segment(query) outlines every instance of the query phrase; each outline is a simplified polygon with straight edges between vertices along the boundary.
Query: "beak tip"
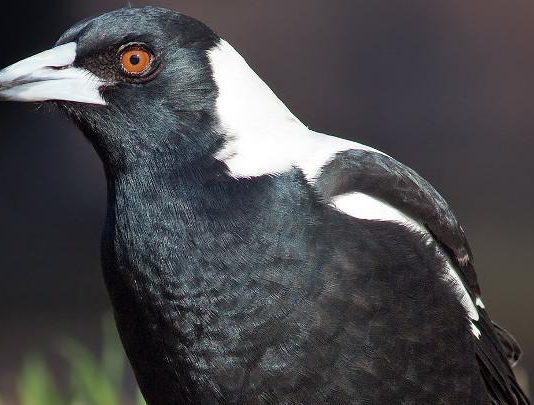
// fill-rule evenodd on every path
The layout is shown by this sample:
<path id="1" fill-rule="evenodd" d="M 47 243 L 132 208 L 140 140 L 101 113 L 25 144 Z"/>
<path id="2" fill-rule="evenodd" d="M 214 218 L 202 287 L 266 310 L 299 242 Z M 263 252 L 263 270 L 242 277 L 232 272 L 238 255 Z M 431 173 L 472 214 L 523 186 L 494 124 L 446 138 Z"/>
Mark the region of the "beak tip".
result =
<path id="1" fill-rule="evenodd" d="M 69 101 L 90 104 L 107 105 L 101 94 L 100 89 L 104 82 L 86 70 L 72 66 L 76 56 L 76 43 L 68 43 L 25 59 L 0 70 L 0 100 L 28 102 L 55 101 Z"/>

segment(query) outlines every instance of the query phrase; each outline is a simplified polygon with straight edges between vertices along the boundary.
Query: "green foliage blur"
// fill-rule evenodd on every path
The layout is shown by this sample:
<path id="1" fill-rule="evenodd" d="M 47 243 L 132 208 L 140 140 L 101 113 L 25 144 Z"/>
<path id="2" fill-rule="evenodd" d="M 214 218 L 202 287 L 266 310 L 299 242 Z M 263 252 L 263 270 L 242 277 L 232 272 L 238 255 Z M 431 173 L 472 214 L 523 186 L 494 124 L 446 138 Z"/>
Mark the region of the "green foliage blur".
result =
<path id="1" fill-rule="evenodd" d="M 138 389 L 135 393 L 128 393 L 125 387 L 126 358 L 111 316 L 105 316 L 102 323 L 102 349 L 98 356 L 78 341 L 71 339 L 64 340 L 60 351 L 68 366 L 68 385 L 65 389 L 61 390 L 50 368 L 42 357 L 38 355 L 31 355 L 27 357 L 17 377 L 17 403 L 21 405 L 121 405 L 126 404 L 147 405 Z M 0 405 L 7 404 L 0 397 Z"/>

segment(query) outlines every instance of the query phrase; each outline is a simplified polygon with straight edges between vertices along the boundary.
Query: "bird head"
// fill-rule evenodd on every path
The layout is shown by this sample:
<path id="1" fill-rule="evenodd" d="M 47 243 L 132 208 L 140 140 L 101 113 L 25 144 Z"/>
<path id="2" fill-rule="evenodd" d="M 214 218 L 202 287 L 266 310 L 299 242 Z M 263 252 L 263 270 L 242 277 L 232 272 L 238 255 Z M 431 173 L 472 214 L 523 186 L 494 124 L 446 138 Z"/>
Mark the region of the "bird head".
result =
<path id="1" fill-rule="evenodd" d="M 55 104 L 72 118 L 93 144 L 108 168 L 118 170 L 153 161 L 160 161 L 172 156 L 184 164 L 205 155 L 215 153 L 222 140 L 217 130 L 215 108 L 217 89 L 209 59 L 209 50 L 217 46 L 220 39 L 211 29 L 197 20 L 166 9 L 151 7 L 121 9 L 80 22 L 64 33 L 53 48 L 18 62 L 0 71 L 0 99 L 28 102 L 45 102 Z"/>

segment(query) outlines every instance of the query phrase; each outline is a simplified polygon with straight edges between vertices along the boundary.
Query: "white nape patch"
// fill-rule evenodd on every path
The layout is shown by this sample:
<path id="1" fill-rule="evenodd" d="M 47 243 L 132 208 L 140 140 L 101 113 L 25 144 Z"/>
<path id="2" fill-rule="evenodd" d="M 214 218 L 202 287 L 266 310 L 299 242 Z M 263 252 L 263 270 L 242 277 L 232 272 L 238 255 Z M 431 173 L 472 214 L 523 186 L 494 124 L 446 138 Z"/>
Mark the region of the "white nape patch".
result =
<path id="1" fill-rule="evenodd" d="M 0 71 L 0 97 L 8 100 L 28 102 L 56 100 L 70 101 L 101 105 L 106 104 L 99 91 L 100 87 L 105 84 L 102 80 L 87 70 L 73 67 L 72 64 L 76 57 L 76 43 L 71 42 L 40 53 L 16 63 Z"/>
<path id="2" fill-rule="evenodd" d="M 475 305 L 483 309 L 485 309 L 485 306 L 483 302 L 480 297 L 477 297 L 475 303 Z"/>
<path id="3" fill-rule="evenodd" d="M 418 222 L 407 216 L 399 210 L 380 200 L 360 192 L 353 192 L 336 196 L 332 200 L 331 205 L 338 210 L 343 212 L 351 216 L 362 219 L 384 221 L 395 222 L 408 227 L 419 231 L 426 235 L 426 229 L 422 226 Z"/>
<path id="4" fill-rule="evenodd" d="M 474 336 L 478 339 L 480 339 L 481 335 L 481 333 L 479 329 L 477 327 L 473 322 L 470 322 L 470 324 L 471 330 Z"/>
<path id="5" fill-rule="evenodd" d="M 361 144 L 311 131 L 299 121 L 265 83 L 256 74 L 234 48 L 222 39 L 217 47 L 208 52 L 215 82 L 218 88 L 217 111 L 222 129 L 227 136 L 227 143 L 215 157 L 226 163 L 232 175 L 237 178 L 280 173 L 297 166 L 303 171 L 309 181 L 313 181 L 322 167 L 332 159 L 337 152 L 353 149 L 362 149 L 380 152 Z"/>

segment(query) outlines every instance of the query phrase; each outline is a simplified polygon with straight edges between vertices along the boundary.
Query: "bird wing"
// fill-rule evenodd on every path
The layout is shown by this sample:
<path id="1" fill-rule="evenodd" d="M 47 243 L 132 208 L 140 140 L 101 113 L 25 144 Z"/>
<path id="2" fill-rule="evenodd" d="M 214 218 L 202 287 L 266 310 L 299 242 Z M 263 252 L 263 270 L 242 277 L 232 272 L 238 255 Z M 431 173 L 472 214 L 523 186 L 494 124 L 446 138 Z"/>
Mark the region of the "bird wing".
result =
<path id="1" fill-rule="evenodd" d="M 489 394 L 495 404 L 528 404 L 529 401 L 516 382 L 511 366 L 518 360 L 520 353 L 519 346 L 509 333 L 491 321 L 480 299 L 480 290 L 473 264 L 472 254 L 464 232 L 450 207 L 440 194 L 424 179 L 413 170 L 385 154 L 369 150 L 353 149 L 337 153 L 333 159 L 323 167 L 315 182 L 320 195 L 331 202 L 335 197 L 352 193 L 362 193 L 372 197 L 394 208 L 424 227 L 447 255 L 468 293 L 477 314 L 476 319 L 471 320 L 474 326 L 473 340 L 476 347 L 477 360 Z"/>
<path id="2" fill-rule="evenodd" d="M 464 232 L 446 201 L 428 182 L 411 169 L 387 155 L 371 151 L 358 149 L 341 152 L 336 157 L 323 167 L 322 172 L 317 181 L 321 194 L 328 198 L 348 193 L 359 192 L 369 195 L 386 203 L 402 212 L 427 228 L 437 241 L 443 245 L 461 272 L 462 277 L 473 294 L 480 295 L 480 290 L 472 263 L 472 254 Z"/>
<path id="3" fill-rule="evenodd" d="M 517 345 L 509 333 L 492 323 L 486 310 L 480 308 L 478 311 L 480 316 L 478 320 L 473 322 L 480 332 L 480 336 L 475 341 L 475 349 L 477 360 L 481 374 L 491 399 L 494 404 L 529 404 L 530 402 L 517 382 L 510 365 L 511 361 L 507 344 L 510 339 Z M 501 336 L 504 331 L 506 337 Z"/>

